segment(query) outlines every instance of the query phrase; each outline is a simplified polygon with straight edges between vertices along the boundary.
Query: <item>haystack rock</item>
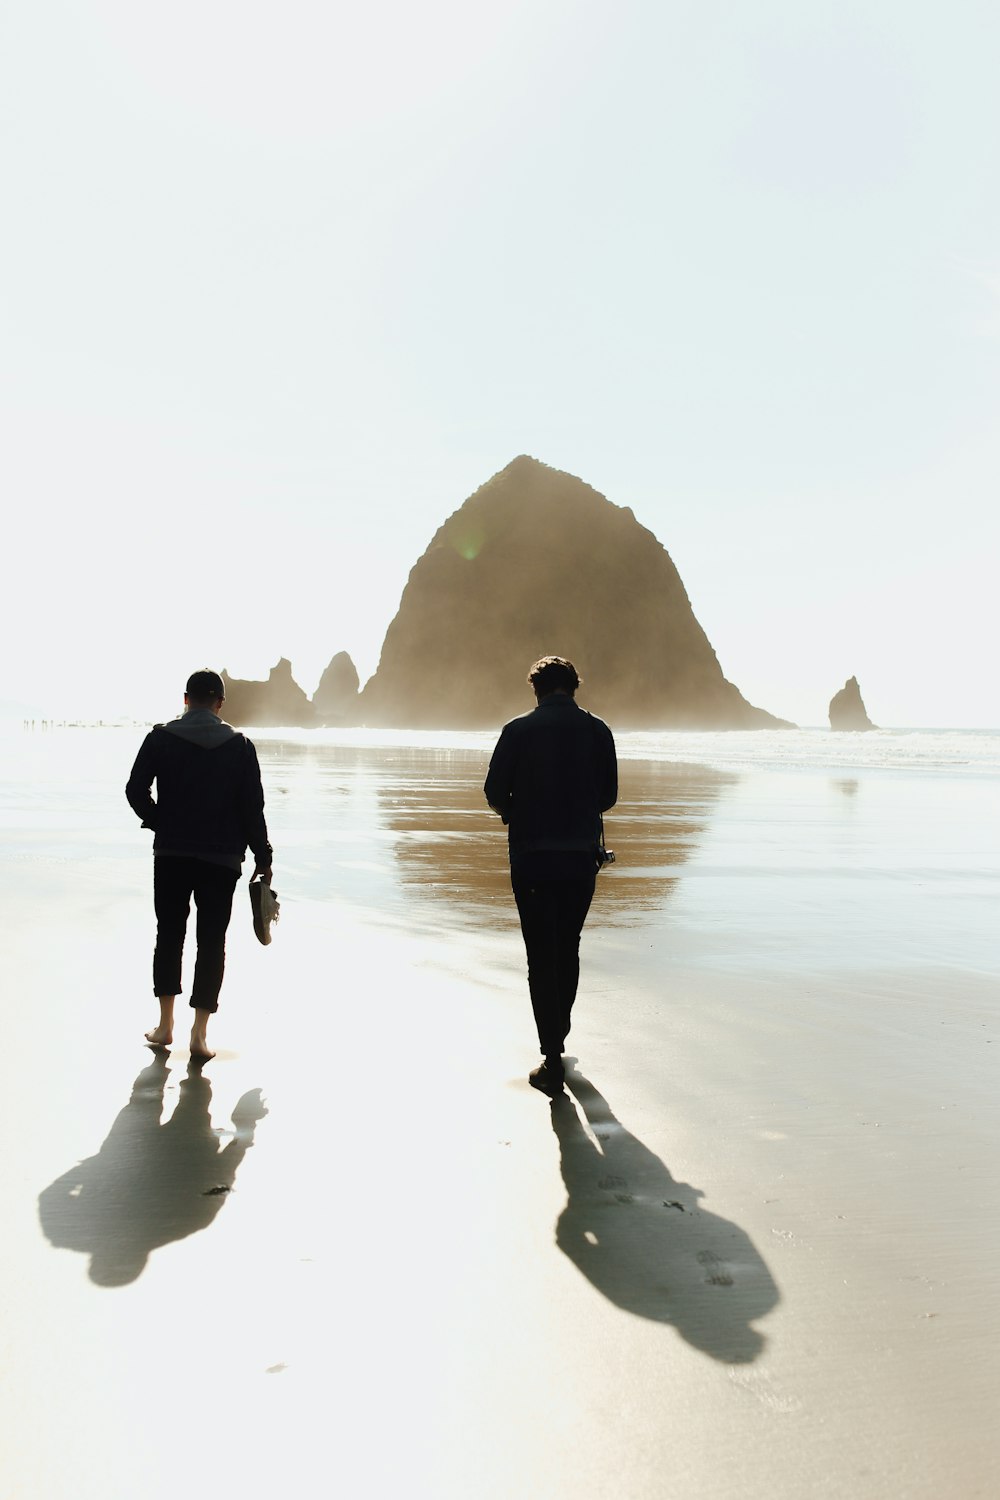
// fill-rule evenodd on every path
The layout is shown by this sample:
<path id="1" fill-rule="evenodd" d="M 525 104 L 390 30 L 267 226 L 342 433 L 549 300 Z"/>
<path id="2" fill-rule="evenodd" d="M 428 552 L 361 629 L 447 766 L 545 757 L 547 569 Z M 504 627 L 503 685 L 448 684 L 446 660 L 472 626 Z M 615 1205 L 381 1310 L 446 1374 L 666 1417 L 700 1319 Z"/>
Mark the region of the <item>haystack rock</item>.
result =
<path id="1" fill-rule="evenodd" d="M 309 727 L 316 722 L 314 710 L 307 696 L 294 680 L 290 662 L 283 657 L 271 670 L 266 681 L 232 679 L 224 669 L 221 674 L 227 691 L 223 715 L 233 725 Z"/>
<path id="2" fill-rule="evenodd" d="M 830 728 L 834 730 L 861 731 L 877 728 L 869 718 L 863 702 L 857 678 L 852 676 L 845 684 L 844 688 L 835 694 L 829 705 Z"/>
<path id="3" fill-rule="evenodd" d="M 443 523 L 412 570 L 384 642 L 378 669 L 360 694 L 359 716 L 362 723 L 410 727 L 491 728 L 533 705 L 525 674 L 531 662 L 546 653 L 572 658 L 585 682 L 578 699 L 617 728 L 737 729 L 783 726 L 785 722 L 748 703 L 724 675 L 667 551 L 627 508 L 619 507 L 577 478 L 521 455 L 485 484 Z"/>
<path id="4" fill-rule="evenodd" d="M 325 669 L 312 700 L 317 723 L 331 725 L 357 722 L 360 681 L 356 668 L 349 654 L 342 651 L 335 655 Z"/>

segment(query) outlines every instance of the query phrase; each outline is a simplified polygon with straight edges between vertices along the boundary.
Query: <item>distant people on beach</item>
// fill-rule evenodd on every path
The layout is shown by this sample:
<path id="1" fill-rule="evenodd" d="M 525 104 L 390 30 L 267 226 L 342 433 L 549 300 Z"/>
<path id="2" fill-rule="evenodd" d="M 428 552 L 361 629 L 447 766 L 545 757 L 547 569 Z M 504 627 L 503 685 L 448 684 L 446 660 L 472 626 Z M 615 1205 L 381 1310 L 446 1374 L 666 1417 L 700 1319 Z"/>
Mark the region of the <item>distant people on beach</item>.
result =
<path id="1" fill-rule="evenodd" d="M 577 706 L 574 695 L 581 682 L 573 663 L 557 656 L 544 656 L 531 667 L 528 680 L 535 692 L 537 708 L 505 725 L 495 748 L 484 788 L 487 801 L 508 828 L 511 881 L 527 955 L 529 989 L 543 1060 L 528 1076 L 532 1086 L 551 1094 L 562 1091 L 565 1075 L 563 1055 L 579 978 L 579 946 L 582 929 L 593 898 L 603 845 L 602 814 L 617 801 L 617 763 L 614 739 L 606 723 Z"/>
<path id="2" fill-rule="evenodd" d="M 192 894 L 197 908 L 197 950 L 190 1001 L 194 1014 L 190 1043 L 191 1057 L 202 1062 L 214 1056 L 207 1043 L 207 1022 L 216 1011 L 224 970 L 226 936 L 235 892 L 248 844 L 256 860 L 252 878 L 271 882 L 272 849 L 268 837 L 259 764 L 254 744 L 220 717 L 226 691 L 220 674 L 205 668 L 190 675 L 184 696 L 185 712 L 180 718 L 154 727 L 142 743 L 126 787 L 126 797 L 145 827 L 154 830 L 154 902 L 157 932 L 153 963 L 153 987 L 160 1006 L 159 1022 L 145 1037 L 151 1045 L 166 1047 L 172 1043 L 175 998 L 181 991 L 182 954 Z M 158 797 L 150 795 L 155 780 Z"/>

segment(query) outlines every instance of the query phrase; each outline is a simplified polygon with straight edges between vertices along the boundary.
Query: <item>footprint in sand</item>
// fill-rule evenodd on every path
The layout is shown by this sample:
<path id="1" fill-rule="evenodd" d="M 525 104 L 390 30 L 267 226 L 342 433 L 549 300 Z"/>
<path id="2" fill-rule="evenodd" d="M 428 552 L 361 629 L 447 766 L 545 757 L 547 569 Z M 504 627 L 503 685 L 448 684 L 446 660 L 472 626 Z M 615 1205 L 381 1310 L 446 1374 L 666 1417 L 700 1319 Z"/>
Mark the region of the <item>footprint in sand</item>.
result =
<path id="1" fill-rule="evenodd" d="M 724 1263 L 711 1250 L 705 1250 L 697 1253 L 697 1260 L 706 1269 L 705 1282 L 708 1285 L 729 1287 L 733 1285 L 733 1279 L 724 1268 Z"/>

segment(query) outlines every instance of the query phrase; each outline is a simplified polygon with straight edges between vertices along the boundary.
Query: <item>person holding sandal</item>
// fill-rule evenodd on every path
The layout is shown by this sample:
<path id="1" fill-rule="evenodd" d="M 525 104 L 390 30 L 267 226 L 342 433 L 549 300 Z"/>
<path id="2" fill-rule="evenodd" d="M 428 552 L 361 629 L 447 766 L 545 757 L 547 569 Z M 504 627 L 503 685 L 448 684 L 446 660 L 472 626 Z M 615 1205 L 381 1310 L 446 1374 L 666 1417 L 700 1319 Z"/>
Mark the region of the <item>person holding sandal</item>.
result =
<path id="1" fill-rule="evenodd" d="M 153 727 L 141 746 L 126 787 L 126 798 L 144 826 L 154 831 L 154 905 L 158 928 L 153 962 L 153 987 L 161 1009 L 158 1023 L 144 1035 L 153 1047 L 168 1047 L 173 1039 L 174 1002 L 181 989 L 182 954 L 192 895 L 197 910 L 195 966 L 189 1004 L 195 1010 L 190 1041 L 191 1058 L 202 1062 L 214 1056 L 207 1043 L 207 1025 L 216 1010 L 224 972 L 225 942 L 235 891 L 248 845 L 255 859 L 254 875 L 270 885 L 273 852 L 267 834 L 260 769 L 254 744 L 221 718 L 226 689 L 219 674 L 204 668 L 187 679 L 182 717 Z M 155 780 L 157 797 L 150 795 Z"/>

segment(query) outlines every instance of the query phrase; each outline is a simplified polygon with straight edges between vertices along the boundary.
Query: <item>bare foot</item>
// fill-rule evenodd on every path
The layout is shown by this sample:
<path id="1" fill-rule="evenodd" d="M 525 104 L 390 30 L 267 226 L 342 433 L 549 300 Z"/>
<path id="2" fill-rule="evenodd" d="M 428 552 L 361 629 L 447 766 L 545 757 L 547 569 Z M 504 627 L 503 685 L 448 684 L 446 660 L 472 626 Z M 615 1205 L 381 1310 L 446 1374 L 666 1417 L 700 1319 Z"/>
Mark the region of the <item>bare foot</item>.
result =
<path id="1" fill-rule="evenodd" d="M 145 1033 L 145 1039 L 153 1047 L 160 1048 L 169 1046 L 172 1041 L 172 1034 L 175 996 L 159 996 L 160 1016 L 159 1024 L 150 1031 Z"/>
<path id="2" fill-rule="evenodd" d="M 216 1055 L 214 1051 L 209 1048 L 207 1041 L 207 1027 L 213 1013 L 200 1007 L 194 1007 L 194 1021 L 192 1027 L 190 1039 L 190 1049 L 192 1060 L 199 1062 L 208 1061 Z"/>
<path id="3" fill-rule="evenodd" d="M 214 1051 L 209 1048 L 204 1030 L 200 1029 L 197 1024 L 192 1029 L 190 1041 L 190 1053 L 193 1061 L 202 1062 L 208 1061 L 216 1055 Z"/>

